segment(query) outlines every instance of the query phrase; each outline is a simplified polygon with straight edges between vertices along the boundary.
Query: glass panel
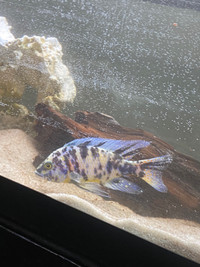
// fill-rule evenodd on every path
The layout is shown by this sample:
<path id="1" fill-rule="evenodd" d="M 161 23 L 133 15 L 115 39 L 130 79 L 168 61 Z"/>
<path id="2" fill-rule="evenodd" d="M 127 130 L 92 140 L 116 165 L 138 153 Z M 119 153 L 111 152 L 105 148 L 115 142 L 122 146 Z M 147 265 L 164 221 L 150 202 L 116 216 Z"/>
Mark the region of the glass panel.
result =
<path id="1" fill-rule="evenodd" d="M 0 174 L 114 225 L 200 263 L 200 246 L 198 238 L 200 234 L 200 208 L 199 204 L 200 190 L 200 144 L 199 140 L 200 124 L 199 28 L 200 22 L 200 6 L 197 1 L 189 2 L 184 0 L 169 6 L 166 1 L 122 1 L 61 0 L 41 1 L 31 0 L 26 0 L 1 1 L 0 38 L 0 143 L 1 152 L 0 165 Z M 67 142 L 82 138 L 87 139 L 75 141 L 64 147 Z"/>

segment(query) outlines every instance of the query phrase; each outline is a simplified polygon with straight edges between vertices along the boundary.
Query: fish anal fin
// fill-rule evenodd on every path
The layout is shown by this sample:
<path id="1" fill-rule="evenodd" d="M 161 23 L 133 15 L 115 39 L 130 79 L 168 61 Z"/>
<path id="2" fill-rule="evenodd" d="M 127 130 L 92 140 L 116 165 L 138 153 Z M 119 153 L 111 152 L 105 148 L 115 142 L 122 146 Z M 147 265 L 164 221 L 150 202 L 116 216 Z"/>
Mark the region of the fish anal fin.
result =
<path id="1" fill-rule="evenodd" d="M 164 184 L 162 178 L 162 172 L 158 170 L 149 169 L 145 169 L 147 170 L 144 170 L 144 176 L 141 178 L 155 189 L 160 192 L 166 193 L 168 191 L 166 186 Z"/>
<path id="2" fill-rule="evenodd" d="M 141 188 L 133 182 L 129 181 L 122 177 L 118 177 L 120 178 L 115 178 L 111 180 L 106 182 L 104 185 L 106 187 L 113 190 L 117 190 L 123 192 L 131 194 L 139 194 L 143 192 Z"/>

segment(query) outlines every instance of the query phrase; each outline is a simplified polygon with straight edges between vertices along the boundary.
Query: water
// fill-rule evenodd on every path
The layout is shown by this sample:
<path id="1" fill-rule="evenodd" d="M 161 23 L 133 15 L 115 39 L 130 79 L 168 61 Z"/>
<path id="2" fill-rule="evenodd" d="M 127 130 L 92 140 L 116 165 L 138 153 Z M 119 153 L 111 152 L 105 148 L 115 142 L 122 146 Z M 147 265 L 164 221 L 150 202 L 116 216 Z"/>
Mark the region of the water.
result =
<path id="1" fill-rule="evenodd" d="M 173 146 L 179 151 L 200 160 L 200 144 L 199 140 L 200 126 L 200 76 L 199 72 L 200 64 L 199 56 L 200 52 L 199 40 L 200 6 L 196 0 L 189 2 L 184 0 L 172 1 L 172 6 L 167 5 L 168 0 L 161 0 L 164 5 L 156 4 L 157 0 L 146 1 L 138 0 L 68 0 L 14 0 L 0 1 L 0 15 L 6 17 L 9 24 L 13 26 L 12 33 L 17 37 L 37 35 L 57 38 L 63 47 L 63 61 L 69 68 L 73 76 L 77 89 L 77 96 L 74 103 L 68 105 L 63 111 L 67 115 L 73 117 L 76 110 L 84 110 L 101 112 L 111 115 L 122 125 L 133 128 L 141 128 L 154 134 Z M 3 153 L 0 162 L 5 167 L 0 169 L 0 174 L 6 177 L 63 202 L 80 210 L 184 256 L 199 262 L 200 248 L 198 239 L 199 233 L 199 163 L 176 155 L 164 180 L 168 189 L 168 194 L 162 194 L 144 184 L 144 194 L 138 195 L 124 195 L 119 192 L 110 200 L 105 201 L 103 198 L 85 191 L 73 183 L 51 183 L 37 177 L 34 172 L 33 159 L 38 159 L 38 151 L 29 136 L 23 131 L 13 129 L 0 132 L 0 142 Z M 27 86 L 21 99 L 17 104 L 26 104 L 32 112 L 37 95 L 34 88 Z M 9 124 L 5 117 L 5 125 Z M 24 155 L 23 151 L 29 151 Z M 0 102 L 1 106 L 6 105 Z"/>
<path id="2" fill-rule="evenodd" d="M 146 129 L 171 144 L 178 150 L 200 160 L 199 152 L 200 148 L 199 135 L 200 125 L 200 78 L 199 71 L 200 63 L 199 59 L 200 49 L 199 43 L 200 39 L 199 34 L 200 16 L 198 11 L 139 1 L 98 1 L 80 0 L 66 1 L 62 0 L 52 1 L 39 1 L 33 0 L 25 1 L 1 1 L 0 11 L 2 15 L 6 16 L 9 22 L 13 27 L 13 33 L 17 38 L 25 35 L 41 35 L 57 37 L 63 46 L 64 62 L 71 69 L 78 91 L 76 102 L 64 111 L 71 116 L 77 109 L 102 112 L 113 116 L 122 124 L 129 127 Z"/>

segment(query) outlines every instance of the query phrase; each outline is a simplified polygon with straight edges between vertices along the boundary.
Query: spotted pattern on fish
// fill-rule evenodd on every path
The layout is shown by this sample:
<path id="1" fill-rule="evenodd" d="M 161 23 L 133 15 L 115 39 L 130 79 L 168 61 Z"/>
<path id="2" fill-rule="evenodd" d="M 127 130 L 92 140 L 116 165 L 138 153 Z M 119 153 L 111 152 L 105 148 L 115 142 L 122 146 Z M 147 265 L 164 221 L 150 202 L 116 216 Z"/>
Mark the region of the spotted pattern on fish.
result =
<path id="1" fill-rule="evenodd" d="M 57 157 L 58 155 L 62 155 L 58 152 L 56 153 L 57 156 L 55 156 L 52 161 L 57 167 L 58 165 L 58 169 L 59 167 L 62 173 L 63 172 L 65 174 L 67 174 L 67 169 L 64 167 L 63 162 L 62 160 Z"/>
<path id="2" fill-rule="evenodd" d="M 140 187 L 131 182 L 131 176 L 137 177 L 143 180 L 152 186 L 157 190 L 162 192 L 166 192 L 166 188 L 162 181 L 162 175 L 161 170 L 164 170 L 168 164 L 172 162 L 172 157 L 169 155 L 165 155 L 157 158 L 135 161 L 129 159 L 141 149 L 149 145 L 149 142 L 142 140 L 130 140 L 126 141 L 97 138 L 84 138 L 75 140 L 50 154 L 44 162 L 37 168 L 36 173 L 41 176 L 45 177 L 49 180 L 60 182 L 69 182 L 72 178 L 79 186 L 87 186 L 87 183 L 96 183 L 111 189 L 127 192 L 133 194 L 136 192 L 141 192 Z M 45 167 L 46 162 L 52 163 L 52 168 Z M 103 192 L 98 188 L 97 192 Z"/>
<path id="3" fill-rule="evenodd" d="M 65 148 L 62 148 L 62 154 L 63 154 L 67 151 L 67 147 L 63 147 Z"/>
<path id="4" fill-rule="evenodd" d="M 99 151 L 97 147 L 91 147 L 90 149 L 92 153 L 92 155 L 94 158 L 95 160 L 98 156 L 99 158 L 99 152 L 97 151 Z"/>
<path id="5" fill-rule="evenodd" d="M 120 163 L 119 167 L 119 171 L 123 174 L 125 175 L 127 174 L 131 174 L 136 172 L 137 166 L 133 166 L 131 163 L 127 163 L 126 161 L 126 163 L 122 165 Z"/>
<path id="6" fill-rule="evenodd" d="M 74 165 L 74 171 L 78 173 L 79 174 L 80 174 L 79 163 L 76 161 Z"/>
<path id="7" fill-rule="evenodd" d="M 70 156 L 71 155 L 74 160 L 77 160 L 76 151 L 72 146 L 70 150 L 69 151 Z"/>
<path id="8" fill-rule="evenodd" d="M 108 173 L 110 174 L 112 170 L 113 166 L 112 167 L 112 163 L 109 159 L 106 166 L 106 168 Z"/>
<path id="9" fill-rule="evenodd" d="M 55 155 L 59 157 L 61 154 L 58 150 L 55 154 Z"/>
<path id="10" fill-rule="evenodd" d="M 73 170 L 72 166 L 69 160 L 69 157 L 66 155 L 64 155 L 64 161 L 65 165 L 69 171 L 70 172 L 74 171 Z"/>
<path id="11" fill-rule="evenodd" d="M 82 169 L 81 171 L 81 175 L 86 182 L 88 179 L 88 177 L 85 172 L 85 169 Z"/>
<path id="12" fill-rule="evenodd" d="M 80 152 L 82 159 L 85 159 L 88 155 L 88 148 L 85 146 L 81 146 L 80 148 Z"/>
<path id="13" fill-rule="evenodd" d="M 95 178 L 101 179 L 102 177 L 102 173 L 98 173 L 100 174 L 95 175 Z"/>

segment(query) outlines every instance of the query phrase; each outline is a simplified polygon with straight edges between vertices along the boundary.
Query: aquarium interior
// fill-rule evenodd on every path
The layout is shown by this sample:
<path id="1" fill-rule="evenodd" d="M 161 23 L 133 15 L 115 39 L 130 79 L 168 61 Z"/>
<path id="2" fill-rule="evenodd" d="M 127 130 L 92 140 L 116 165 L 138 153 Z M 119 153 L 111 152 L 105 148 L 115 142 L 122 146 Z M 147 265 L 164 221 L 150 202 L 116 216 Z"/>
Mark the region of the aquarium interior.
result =
<path id="1" fill-rule="evenodd" d="M 1 175 L 22 184 L 104 221 L 194 261 L 200 263 L 200 243 L 198 239 L 200 218 L 199 193 L 200 177 L 200 143 L 199 139 L 200 123 L 200 106 L 199 41 L 200 7 L 198 1 L 148 1 L 135 0 L 111 1 L 72 0 L 40 1 L 32 0 L 26 1 L 14 0 L 12 1 L 0 1 L 0 16 L 5 17 L 12 29 L 7 30 L 12 34 L 7 43 L 0 37 L 0 49 L 1 57 L 6 60 L 1 62 L 0 101 L 0 122 L 1 146 L 3 153 Z M 170 149 L 179 153 L 176 160 L 172 155 L 174 167 L 170 172 L 176 172 L 182 154 L 184 159 L 193 162 L 190 172 L 194 173 L 195 179 L 191 175 L 191 185 L 183 187 L 185 191 L 179 191 L 180 196 L 188 195 L 188 201 L 183 202 L 170 198 L 170 204 L 166 194 L 145 186 L 142 198 L 138 194 L 132 195 L 117 191 L 108 199 L 83 189 L 72 183 L 57 183 L 45 180 L 35 174 L 35 169 L 41 162 L 39 154 L 41 143 L 37 142 L 37 132 L 35 126 L 39 116 L 35 109 L 36 105 L 43 102 L 57 112 L 76 121 L 76 111 L 86 111 L 92 114 L 99 113 L 107 114 L 115 119 L 115 123 L 127 128 L 136 129 L 151 133 L 151 138 L 159 138 L 168 144 Z M 183 175 L 177 178 L 181 189 L 187 178 L 188 164 Z M 51 118 L 44 117 L 43 123 L 52 126 L 55 130 L 61 126 L 55 123 L 51 125 Z M 47 151 L 53 152 L 51 140 L 45 143 Z M 9 41 L 14 44 L 9 49 L 5 48 Z M 48 61 L 46 70 L 42 64 Z M 20 57 L 22 52 L 26 57 Z M 8 75 L 10 70 L 13 75 Z"/>

